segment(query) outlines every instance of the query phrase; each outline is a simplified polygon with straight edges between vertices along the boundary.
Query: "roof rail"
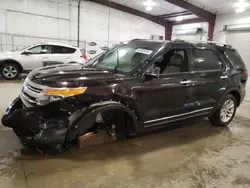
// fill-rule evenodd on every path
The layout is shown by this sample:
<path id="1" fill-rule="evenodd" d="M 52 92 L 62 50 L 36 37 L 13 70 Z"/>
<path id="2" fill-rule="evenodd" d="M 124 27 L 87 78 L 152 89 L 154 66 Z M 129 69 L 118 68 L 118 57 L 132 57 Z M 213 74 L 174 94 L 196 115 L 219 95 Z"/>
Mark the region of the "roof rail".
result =
<path id="1" fill-rule="evenodd" d="M 215 41 L 201 41 L 203 40 L 199 41 L 186 40 L 182 40 L 178 39 L 173 41 L 174 42 L 183 42 L 198 43 L 211 44 L 220 46 L 230 48 L 232 48 L 232 46 L 228 44 L 220 43 L 219 43 Z"/>

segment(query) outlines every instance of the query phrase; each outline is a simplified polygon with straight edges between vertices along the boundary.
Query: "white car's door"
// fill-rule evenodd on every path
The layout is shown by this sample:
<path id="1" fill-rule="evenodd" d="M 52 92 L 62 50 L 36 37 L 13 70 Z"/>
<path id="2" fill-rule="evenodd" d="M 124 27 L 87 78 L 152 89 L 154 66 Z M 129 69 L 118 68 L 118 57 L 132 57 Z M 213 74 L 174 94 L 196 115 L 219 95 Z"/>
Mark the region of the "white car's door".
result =
<path id="1" fill-rule="evenodd" d="M 70 49 L 72 49 L 67 47 L 56 45 L 51 45 L 51 53 L 49 57 L 50 64 L 52 65 L 59 64 L 70 63 L 71 61 L 71 54 Z"/>
<path id="2" fill-rule="evenodd" d="M 46 66 L 46 62 L 49 61 L 49 56 L 50 50 L 48 45 L 36 45 L 38 46 L 34 46 L 28 49 L 24 52 L 21 55 L 19 61 L 22 65 L 25 71 L 26 70 L 31 70 L 45 66 Z"/>

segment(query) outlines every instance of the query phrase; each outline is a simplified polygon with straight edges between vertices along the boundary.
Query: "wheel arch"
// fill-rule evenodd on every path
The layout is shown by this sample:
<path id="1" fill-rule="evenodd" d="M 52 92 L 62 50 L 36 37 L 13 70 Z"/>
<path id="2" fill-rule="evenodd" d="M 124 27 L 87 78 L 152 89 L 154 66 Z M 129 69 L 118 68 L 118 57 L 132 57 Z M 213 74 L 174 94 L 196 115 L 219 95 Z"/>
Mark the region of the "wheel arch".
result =
<path id="1" fill-rule="evenodd" d="M 237 104 L 237 107 L 239 107 L 242 99 L 241 95 L 239 91 L 232 89 L 234 90 L 229 91 L 227 94 L 227 95 L 230 94 L 234 96 L 236 100 Z"/>
<path id="2" fill-rule="evenodd" d="M 17 65 L 18 65 L 19 69 L 20 69 L 20 73 L 24 72 L 22 71 L 24 70 L 22 65 L 17 61 L 13 59 L 5 59 L 1 61 L 0 68 L 2 68 L 4 64 L 5 65 L 7 63 L 13 63 Z"/>
<path id="3" fill-rule="evenodd" d="M 107 112 L 112 110 L 121 111 L 125 113 L 130 119 L 131 121 L 131 125 L 129 125 L 129 129 L 131 134 L 135 134 L 136 130 L 137 121 L 137 117 L 133 111 L 128 107 L 118 102 L 112 101 L 107 101 L 103 102 L 95 103 L 91 105 L 81 113 L 81 114 L 71 125 L 67 135 L 66 142 L 74 139 L 78 136 L 82 134 L 86 133 L 86 131 L 92 127 L 93 127 L 93 123 L 96 121 L 96 117 L 98 113 L 102 113 Z"/>

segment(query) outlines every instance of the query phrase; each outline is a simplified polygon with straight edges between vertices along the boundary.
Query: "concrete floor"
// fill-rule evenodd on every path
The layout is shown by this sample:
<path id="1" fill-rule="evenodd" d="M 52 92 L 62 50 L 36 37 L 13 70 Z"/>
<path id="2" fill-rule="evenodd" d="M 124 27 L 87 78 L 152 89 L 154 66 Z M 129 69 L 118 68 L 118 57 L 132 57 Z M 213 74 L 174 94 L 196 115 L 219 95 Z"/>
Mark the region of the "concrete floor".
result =
<path id="1" fill-rule="evenodd" d="M 209 122 L 204 119 L 182 122 L 182 126 L 177 129 L 147 135 L 127 141 L 108 143 L 92 147 L 81 149 L 72 149 L 66 152 L 56 156 L 42 156 L 38 154 L 20 154 L 21 146 L 18 139 L 10 130 L 0 126 L 0 187 L 7 188 L 72 188 L 101 187 L 106 188 L 115 187 L 119 188 L 126 187 L 140 187 L 144 188 L 148 187 L 187 188 L 201 188 L 205 187 L 212 188 L 230 187 L 235 188 L 250 187 L 250 102 L 246 101 L 238 110 L 237 116 L 228 128 L 219 128 L 211 126 Z M 1 90 L 0 95 L 0 114 L 2 114 L 7 105 L 17 96 L 20 90 L 20 83 L 2 83 L 0 85 Z"/>

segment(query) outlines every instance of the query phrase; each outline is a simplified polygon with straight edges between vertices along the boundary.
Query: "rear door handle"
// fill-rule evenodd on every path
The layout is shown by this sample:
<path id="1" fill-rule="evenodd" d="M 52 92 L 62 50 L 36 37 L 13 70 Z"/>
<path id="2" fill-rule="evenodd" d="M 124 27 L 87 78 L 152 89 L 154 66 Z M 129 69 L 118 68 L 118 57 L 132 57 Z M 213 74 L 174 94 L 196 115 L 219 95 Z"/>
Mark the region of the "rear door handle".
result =
<path id="1" fill-rule="evenodd" d="M 184 85 L 185 85 L 193 83 L 193 81 L 191 80 L 184 80 L 179 82 Z"/>
<path id="2" fill-rule="evenodd" d="M 220 78 L 223 80 L 227 79 L 229 77 L 227 76 L 221 76 Z"/>

